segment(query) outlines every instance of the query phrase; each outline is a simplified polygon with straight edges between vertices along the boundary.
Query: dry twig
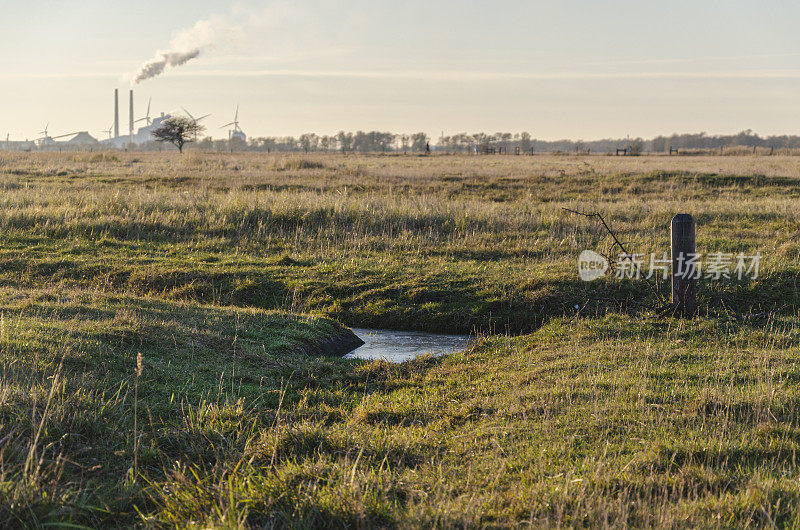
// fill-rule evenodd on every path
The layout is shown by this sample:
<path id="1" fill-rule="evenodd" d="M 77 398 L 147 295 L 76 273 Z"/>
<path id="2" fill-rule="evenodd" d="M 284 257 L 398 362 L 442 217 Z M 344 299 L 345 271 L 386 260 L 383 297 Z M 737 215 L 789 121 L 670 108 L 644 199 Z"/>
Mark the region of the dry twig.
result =
<path id="1" fill-rule="evenodd" d="M 591 213 L 583 212 L 566 208 L 562 210 L 589 218 L 597 218 L 614 241 L 611 250 L 616 246 L 620 248 L 625 257 L 633 264 L 638 274 L 646 283 L 661 304 L 658 308 L 654 309 L 659 313 L 666 312 L 672 308 L 672 304 L 665 301 L 654 285 L 650 281 L 642 272 L 639 266 L 608 225 L 601 214 L 597 212 Z"/>

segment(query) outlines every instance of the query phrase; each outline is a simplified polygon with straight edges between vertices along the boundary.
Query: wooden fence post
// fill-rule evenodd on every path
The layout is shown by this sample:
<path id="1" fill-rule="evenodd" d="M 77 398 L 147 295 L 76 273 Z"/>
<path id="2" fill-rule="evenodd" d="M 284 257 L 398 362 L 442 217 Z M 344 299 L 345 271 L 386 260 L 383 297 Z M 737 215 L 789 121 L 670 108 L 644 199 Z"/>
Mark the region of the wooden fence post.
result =
<path id="1" fill-rule="evenodd" d="M 676 309 L 677 313 L 687 316 L 693 316 L 697 309 L 696 298 L 698 269 L 699 265 L 694 261 L 696 257 L 695 232 L 695 220 L 690 214 L 676 214 L 671 221 L 671 248 L 672 270 L 672 302 Z"/>

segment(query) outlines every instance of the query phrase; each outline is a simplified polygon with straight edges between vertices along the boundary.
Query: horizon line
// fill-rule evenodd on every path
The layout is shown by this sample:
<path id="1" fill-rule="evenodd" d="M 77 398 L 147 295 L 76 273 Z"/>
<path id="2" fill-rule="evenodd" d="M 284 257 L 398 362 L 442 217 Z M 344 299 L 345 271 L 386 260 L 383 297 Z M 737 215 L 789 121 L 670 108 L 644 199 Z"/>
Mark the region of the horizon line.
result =
<path id="1" fill-rule="evenodd" d="M 247 78 L 270 77 L 393 79 L 421 79 L 435 81 L 483 80 L 487 81 L 500 80 L 544 80 L 615 79 L 800 79 L 800 69 L 755 69 L 708 72 L 604 72 L 582 71 L 545 72 L 473 71 L 385 71 L 363 70 L 319 70 L 269 69 L 247 70 L 205 69 L 193 71 L 189 70 L 164 72 L 163 77 L 230 77 Z M 110 72 L 2 72 L 0 79 L 16 80 L 35 79 L 45 79 L 118 78 L 122 84 L 130 84 L 126 77 L 130 73 Z M 148 80 L 133 86 L 139 86 Z"/>

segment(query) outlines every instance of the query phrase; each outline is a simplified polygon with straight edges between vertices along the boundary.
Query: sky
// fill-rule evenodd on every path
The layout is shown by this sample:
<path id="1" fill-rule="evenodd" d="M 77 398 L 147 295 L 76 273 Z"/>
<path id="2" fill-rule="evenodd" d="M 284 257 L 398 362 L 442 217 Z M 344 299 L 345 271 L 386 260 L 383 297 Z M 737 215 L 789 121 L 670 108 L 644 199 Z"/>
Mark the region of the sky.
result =
<path id="1" fill-rule="evenodd" d="M 259 1 L 68 0 L 0 1 L 0 136 L 32 140 L 49 123 L 50 136 L 84 130 L 101 139 L 113 121 L 113 89 L 120 88 L 121 132 L 127 133 L 127 92 L 136 71 L 158 51 L 185 44 L 186 30 L 200 28 L 200 56 L 135 86 L 135 116 L 140 118 L 152 97 L 151 115 L 187 108 L 193 115 L 212 114 L 203 122 L 213 137 L 223 137 L 238 105 L 240 126 L 250 136 L 278 136 L 363 130 L 428 133 L 432 138 L 463 132 L 530 132 L 536 139 L 648 137 L 677 132 L 735 133 L 748 128 L 762 134 L 800 134 L 800 2 L 771 0 L 673 1 L 538 0 L 494 2 L 470 0 L 353 0 L 343 3 L 325 0 Z"/>

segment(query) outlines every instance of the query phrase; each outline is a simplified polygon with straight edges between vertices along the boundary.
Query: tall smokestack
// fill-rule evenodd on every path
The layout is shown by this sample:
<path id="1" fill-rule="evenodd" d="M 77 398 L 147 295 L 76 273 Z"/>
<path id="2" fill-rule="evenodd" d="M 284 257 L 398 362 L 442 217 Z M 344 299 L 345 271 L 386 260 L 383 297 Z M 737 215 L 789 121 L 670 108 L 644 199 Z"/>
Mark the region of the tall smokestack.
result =
<path id="1" fill-rule="evenodd" d="M 114 138 L 119 137 L 119 116 L 118 93 L 118 89 L 115 89 L 114 94 Z"/>
<path id="2" fill-rule="evenodd" d="M 134 128 L 134 109 L 133 90 L 130 90 L 129 105 L 129 137 L 130 135 L 129 141 L 132 141 L 133 132 Z"/>

